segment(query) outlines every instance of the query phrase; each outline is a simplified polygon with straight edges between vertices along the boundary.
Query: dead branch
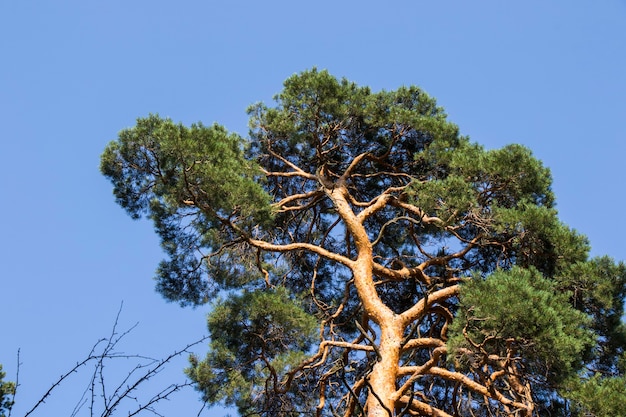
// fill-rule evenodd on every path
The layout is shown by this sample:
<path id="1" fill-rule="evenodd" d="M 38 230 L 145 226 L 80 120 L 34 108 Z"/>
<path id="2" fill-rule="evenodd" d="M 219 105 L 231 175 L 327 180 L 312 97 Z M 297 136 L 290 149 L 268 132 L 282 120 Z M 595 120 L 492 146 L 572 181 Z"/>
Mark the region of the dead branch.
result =
<path id="1" fill-rule="evenodd" d="M 175 358 L 191 353 L 191 348 L 206 341 L 208 336 L 191 343 L 161 359 L 157 359 L 137 354 L 127 354 L 116 350 L 124 338 L 136 328 L 137 324 L 122 332 L 118 332 L 118 327 L 122 306 L 120 306 L 110 335 L 97 341 L 92 347 L 86 357 L 77 363 L 57 379 L 30 409 L 23 416 L 27 417 L 38 410 L 55 391 L 60 386 L 72 375 L 79 372 L 81 368 L 93 363 L 93 370 L 86 388 L 69 416 L 74 417 L 88 404 L 89 416 L 111 417 L 124 401 L 136 402 L 136 406 L 127 410 L 127 416 L 134 416 L 144 412 L 149 412 L 157 416 L 161 416 L 155 408 L 156 404 L 164 400 L 170 399 L 173 394 L 193 384 L 188 381 L 177 383 L 171 383 L 165 387 L 159 389 L 146 399 L 142 400 L 136 394 L 137 390 L 162 371 Z M 108 383 L 104 370 L 112 362 L 120 359 L 127 360 L 137 360 L 136 364 L 117 385 L 112 386 Z"/>

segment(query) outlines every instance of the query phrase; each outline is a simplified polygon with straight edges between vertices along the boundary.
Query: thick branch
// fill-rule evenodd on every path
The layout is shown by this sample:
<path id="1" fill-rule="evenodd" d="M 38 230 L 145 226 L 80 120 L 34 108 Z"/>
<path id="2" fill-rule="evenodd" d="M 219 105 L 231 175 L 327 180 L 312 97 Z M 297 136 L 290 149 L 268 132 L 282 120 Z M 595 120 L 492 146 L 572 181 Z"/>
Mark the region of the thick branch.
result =
<path id="1" fill-rule="evenodd" d="M 410 204 L 401 201 L 397 199 L 393 199 L 391 204 L 396 207 L 401 208 L 419 217 L 424 224 L 436 224 L 441 226 L 445 223 L 439 217 L 429 216 L 420 208 Z"/>
<path id="2" fill-rule="evenodd" d="M 303 170 L 296 165 L 291 162 L 287 159 L 268 148 L 268 152 L 274 157 L 282 162 L 286 165 L 293 169 L 293 174 L 289 173 L 280 173 L 280 176 L 289 176 L 293 175 L 316 181 L 317 177 L 313 174 L 308 173 Z M 290 175 L 284 175 L 286 174 L 292 174 Z M 266 171 L 266 175 L 268 174 Z"/>
<path id="3" fill-rule="evenodd" d="M 253 246 L 269 252 L 288 252 L 301 250 L 305 250 L 319 255 L 330 260 L 340 263 L 351 268 L 354 265 L 354 261 L 333 252 L 327 250 L 319 246 L 307 243 L 293 243 L 281 245 L 275 244 L 260 240 L 249 238 L 246 240 Z"/>
<path id="4" fill-rule="evenodd" d="M 409 404 L 409 410 L 420 413 L 418 414 L 410 413 L 414 415 L 419 415 L 435 417 L 455 417 L 449 414 L 444 411 L 437 408 L 433 407 L 428 404 L 415 399 L 408 396 L 404 396 L 399 399 L 400 404 Z"/>
<path id="5" fill-rule="evenodd" d="M 427 298 L 422 299 L 412 307 L 400 315 L 406 325 L 416 320 L 425 313 L 430 306 L 458 294 L 460 289 L 459 284 L 441 289 L 429 294 Z"/>
<path id="6" fill-rule="evenodd" d="M 374 274 L 380 277 L 395 281 L 400 281 L 408 279 L 415 279 L 423 284 L 430 285 L 430 277 L 427 276 L 420 267 L 411 268 L 405 267 L 398 269 L 391 269 L 374 262 L 373 267 Z"/>
<path id="7" fill-rule="evenodd" d="M 413 385 L 414 381 L 426 373 L 430 369 L 437 364 L 441 356 L 447 352 L 447 349 L 444 345 L 435 349 L 432 353 L 431 358 L 427 362 L 420 366 L 403 367 L 399 367 L 398 371 L 398 375 L 401 375 L 409 373 L 413 375 L 398 389 L 394 395 L 396 401 Z"/>
<path id="8" fill-rule="evenodd" d="M 434 347 L 436 348 L 445 346 L 445 343 L 441 339 L 435 338 L 419 338 L 417 339 L 412 339 L 407 342 L 403 347 L 403 351 L 409 351 L 407 350 Z"/>
<path id="9" fill-rule="evenodd" d="M 299 177 L 311 180 L 316 180 L 315 174 L 310 174 L 303 171 L 299 169 L 297 171 L 285 172 L 279 172 L 269 171 L 262 169 L 263 174 L 269 177 Z"/>
<path id="10" fill-rule="evenodd" d="M 511 406 L 519 409 L 528 410 L 530 406 L 507 398 L 501 393 L 494 388 L 489 389 L 483 385 L 478 383 L 462 373 L 450 371 L 449 370 L 437 367 L 433 367 L 429 369 L 428 374 L 441 377 L 447 380 L 460 383 L 471 390 L 486 397 L 496 400 L 502 404 L 507 406 Z"/>
<path id="11" fill-rule="evenodd" d="M 347 190 L 343 187 L 325 190 L 333 202 L 339 215 L 343 220 L 348 231 L 353 237 L 358 255 L 356 260 L 352 261 L 342 257 L 336 256 L 345 261 L 343 264 L 349 266 L 353 272 L 355 286 L 366 313 L 378 324 L 391 321 L 394 315 L 393 311 L 384 304 L 378 295 L 376 289 L 372 276 L 373 268 L 373 253 L 371 243 L 366 230 L 361 220 L 353 211 L 346 198 Z M 385 206 L 381 205 L 379 209 Z"/>
<path id="12" fill-rule="evenodd" d="M 419 267 L 422 270 L 430 266 L 435 265 L 445 265 L 453 259 L 459 259 L 464 257 L 476 244 L 480 239 L 478 236 L 473 239 L 464 247 L 460 250 L 454 253 L 443 256 L 439 256 L 429 259 L 421 264 Z"/>
<path id="13" fill-rule="evenodd" d="M 320 196 L 321 192 L 317 190 L 309 192 L 298 194 L 294 194 L 284 198 L 277 202 L 273 204 L 275 207 L 282 208 L 288 204 L 294 201 L 305 199 L 313 198 L 319 196 Z"/>
<path id="14" fill-rule="evenodd" d="M 369 206 L 363 210 L 356 216 L 359 222 L 362 224 L 370 217 L 377 212 L 383 209 L 387 204 L 393 197 L 392 195 L 388 194 L 384 194 L 375 199 L 372 205 Z"/>
<path id="15" fill-rule="evenodd" d="M 352 171 L 362 160 L 370 155 L 369 152 L 365 152 L 355 157 L 350 164 L 343 174 L 341 176 L 338 181 L 340 184 L 344 184 L 351 174 Z"/>

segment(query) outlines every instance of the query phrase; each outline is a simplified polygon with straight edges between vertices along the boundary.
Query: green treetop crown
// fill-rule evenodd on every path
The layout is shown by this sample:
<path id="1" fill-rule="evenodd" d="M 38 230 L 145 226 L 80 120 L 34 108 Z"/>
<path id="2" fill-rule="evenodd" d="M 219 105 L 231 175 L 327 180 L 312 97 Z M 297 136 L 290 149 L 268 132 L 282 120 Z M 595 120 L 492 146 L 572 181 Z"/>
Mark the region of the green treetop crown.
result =
<path id="1" fill-rule="evenodd" d="M 519 144 L 489 151 L 465 138 L 431 97 L 415 86 L 377 92 L 314 69 L 288 78 L 273 107 L 258 103 L 250 108 L 250 135 L 245 139 L 218 125 L 187 127 L 154 115 L 138 120 L 136 126 L 123 131 L 103 152 L 101 170 L 112 181 L 117 202 L 135 218 L 145 215 L 152 219 L 167 256 L 156 271 L 157 288 L 166 299 L 186 305 L 213 304 L 208 323 L 212 340 L 206 358 L 193 357 L 187 372 L 208 402 L 235 405 L 243 416 L 499 416 L 572 415 L 581 412 L 604 413 L 593 400 L 599 395 L 615 394 L 623 379 L 624 325 L 620 322 L 626 290 L 626 268 L 606 258 L 588 259 L 588 240 L 558 221 L 549 170 Z"/>

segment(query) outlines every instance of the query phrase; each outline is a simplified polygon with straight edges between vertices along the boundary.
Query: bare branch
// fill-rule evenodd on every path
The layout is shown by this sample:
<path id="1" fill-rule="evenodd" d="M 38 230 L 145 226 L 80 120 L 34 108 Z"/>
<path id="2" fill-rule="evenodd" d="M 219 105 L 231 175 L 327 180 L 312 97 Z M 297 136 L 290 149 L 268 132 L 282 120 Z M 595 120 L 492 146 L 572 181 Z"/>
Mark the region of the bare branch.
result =
<path id="1" fill-rule="evenodd" d="M 120 306 L 110 336 L 99 340 L 95 343 L 86 357 L 57 379 L 28 412 L 23 417 L 27 417 L 40 407 L 67 378 L 89 363 L 94 363 L 94 368 L 87 387 L 71 413 L 71 416 L 76 416 L 82 407 L 89 402 L 89 415 L 93 417 L 97 414 L 103 417 L 110 417 L 125 399 L 138 403 L 137 408 L 129 412 L 128 416 L 133 416 L 145 411 L 160 415 L 153 406 L 159 402 L 170 398 L 172 394 L 186 387 L 191 386 L 192 382 L 171 383 L 154 394 L 142 404 L 133 394 L 139 386 L 146 383 L 163 370 L 165 366 L 175 358 L 190 352 L 191 348 L 208 340 L 208 335 L 173 352 L 163 359 L 154 359 L 142 355 L 118 353 L 114 350 L 126 335 L 136 328 L 137 324 L 133 325 L 127 330 L 118 335 L 117 329 L 122 306 Z M 135 359 L 139 362 L 118 385 L 114 387 L 111 394 L 107 394 L 107 383 L 104 371 L 105 363 L 117 359 Z M 95 401 L 96 397 L 102 397 L 102 412 L 97 412 L 98 407 Z"/>
<path id="2" fill-rule="evenodd" d="M 365 158 L 366 158 L 370 155 L 369 152 L 366 152 L 359 155 L 358 155 L 353 159 L 348 167 L 341 176 L 338 182 L 341 184 L 344 184 L 351 174 L 353 169 Z"/>
<path id="3" fill-rule="evenodd" d="M 401 314 L 402 319 L 408 324 L 416 320 L 432 305 L 458 294 L 461 287 L 457 284 L 452 286 L 441 289 L 429 294 L 427 298 L 422 299 L 412 307 Z"/>
<path id="4" fill-rule="evenodd" d="M 432 216 L 428 216 L 422 209 L 411 204 L 406 203 L 401 201 L 397 199 L 391 201 L 392 205 L 405 210 L 419 217 L 424 224 L 435 224 L 443 227 L 444 224 L 443 220 L 438 217 Z"/>
<path id="5" fill-rule="evenodd" d="M 293 175 L 299 176 L 308 179 L 316 181 L 317 177 L 313 174 L 308 173 L 304 171 L 300 168 L 282 156 L 276 153 L 268 147 L 268 152 L 275 158 L 279 160 L 292 169 L 293 169 Z M 285 176 L 286 173 L 280 173 L 281 176 Z"/>
<path id="6" fill-rule="evenodd" d="M 293 243 L 280 245 L 278 244 L 274 244 L 264 241 L 250 238 L 248 241 L 252 246 L 271 252 L 288 252 L 301 250 L 305 250 L 319 255 L 326 258 L 340 263 L 349 267 L 353 265 L 353 261 L 345 257 L 325 249 L 319 246 L 307 243 Z"/>
<path id="7" fill-rule="evenodd" d="M 314 201 L 317 201 L 316 197 L 323 195 L 322 191 L 316 190 L 310 192 L 298 194 L 294 194 L 284 198 L 277 202 L 273 204 L 276 207 L 281 208 L 284 210 L 292 207 L 284 207 L 288 204 L 298 200 L 309 199 L 313 198 Z M 307 203 L 304 207 L 308 207 Z"/>
<path id="8" fill-rule="evenodd" d="M 387 227 L 392 224 L 404 220 L 418 225 L 422 222 L 419 220 L 413 219 L 412 217 L 406 216 L 400 216 L 392 219 L 388 221 L 382 226 L 376 239 L 372 242 L 372 246 L 376 246 L 382 238 Z"/>
<path id="9" fill-rule="evenodd" d="M 476 382 L 476 381 L 461 373 L 452 371 L 434 366 L 428 370 L 428 373 L 432 375 L 441 377 L 447 380 L 461 383 L 466 387 L 471 390 L 486 397 L 494 399 L 505 405 L 513 407 L 524 410 L 529 410 L 529 405 L 512 400 L 506 397 L 492 386 L 489 388 Z"/>

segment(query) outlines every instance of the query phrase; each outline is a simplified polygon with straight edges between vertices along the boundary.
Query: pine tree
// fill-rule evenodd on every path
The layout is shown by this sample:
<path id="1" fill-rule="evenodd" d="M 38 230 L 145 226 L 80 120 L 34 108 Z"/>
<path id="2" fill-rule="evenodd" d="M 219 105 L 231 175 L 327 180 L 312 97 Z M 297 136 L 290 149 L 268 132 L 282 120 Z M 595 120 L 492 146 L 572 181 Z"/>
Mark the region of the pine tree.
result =
<path id="1" fill-rule="evenodd" d="M 597 406 L 584 400 L 587 391 L 611 390 L 625 373 L 619 359 L 624 351 L 626 331 L 621 320 L 626 292 L 626 267 L 607 258 L 590 259 L 587 239 L 558 220 L 549 170 L 523 146 L 513 145 L 490 151 L 462 136 L 435 100 L 415 86 L 377 92 L 314 69 L 289 77 L 273 108 L 260 103 L 249 108 L 251 134 L 245 139 L 218 125 L 181 125 L 155 115 L 143 118 L 108 145 L 102 157 L 101 172 L 112 181 L 117 202 L 135 218 L 145 215 L 152 219 L 167 256 L 157 269 L 157 288 L 166 299 L 185 305 L 212 304 L 208 325 L 212 340 L 206 358 L 192 357 L 188 373 L 209 403 L 235 405 L 246 416 L 500 416 L 573 415 Z"/>

